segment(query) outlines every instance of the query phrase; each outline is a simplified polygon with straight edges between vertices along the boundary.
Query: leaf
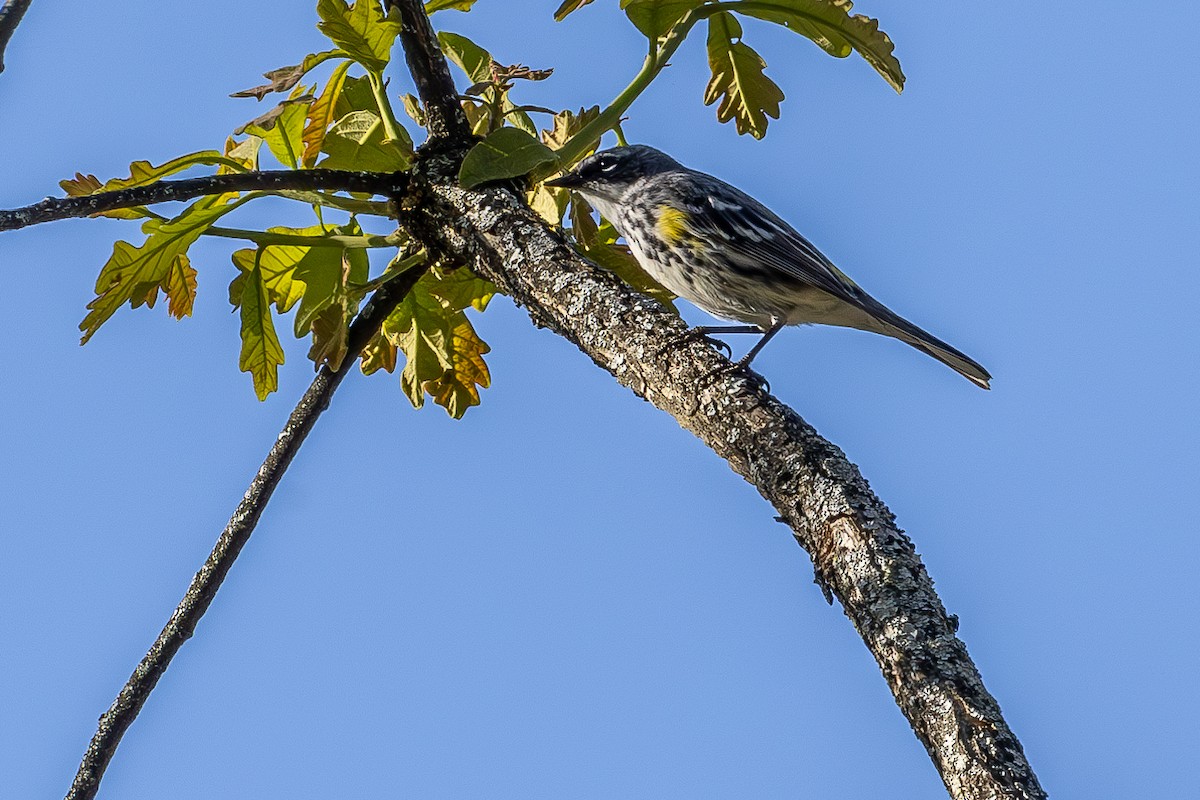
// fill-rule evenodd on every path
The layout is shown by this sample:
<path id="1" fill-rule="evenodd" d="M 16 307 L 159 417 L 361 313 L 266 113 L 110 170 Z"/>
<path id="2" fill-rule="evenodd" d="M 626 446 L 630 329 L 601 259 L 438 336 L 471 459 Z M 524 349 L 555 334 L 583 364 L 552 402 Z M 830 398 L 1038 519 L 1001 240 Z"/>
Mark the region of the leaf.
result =
<path id="1" fill-rule="evenodd" d="M 424 7 L 427 15 L 431 15 L 438 11 L 451 9 L 464 12 L 468 12 L 477 0 L 427 0 Z"/>
<path id="2" fill-rule="evenodd" d="M 569 14 L 589 4 L 594 0 L 564 0 L 554 14 L 555 21 L 563 21 Z"/>
<path id="3" fill-rule="evenodd" d="M 767 0 L 735 9 L 740 13 L 780 24 L 813 41 L 828 53 L 836 57 L 847 57 L 852 50 L 857 52 L 898 92 L 902 91 L 905 78 L 900 64 L 893 54 L 894 45 L 886 33 L 880 30 L 877 20 L 861 15 L 850 15 L 852 4 L 849 0 Z"/>
<path id="4" fill-rule="evenodd" d="M 483 357 L 491 348 L 481 340 L 468 319 L 459 312 L 457 323 L 451 332 L 449 354 L 452 366 L 439 377 L 425 383 L 424 388 L 454 419 L 462 419 L 469 407 L 480 405 L 479 387 L 486 388 L 490 385 L 490 373 Z"/>
<path id="5" fill-rule="evenodd" d="M 239 142 L 232 137 L 227 138 L 225 148 L 225 156 L 228 163 L 221 164 L 218 168 L 218 174 L 225 174 L 257 170 L 259 162 L 259 152 L 264 140 L 260 137 L 251 135 Z"/>
<path id="6" fill-rule="evenodd" d="M 433 270 L 422 279 L 426 284 L 430 293 L 441 300 L 444 306 L 452 310 L 462 310 L 471 307 L 480 312 L 484 311 L 497 290 L 493 283 L 477 276 L 467 267 L 460 267 L 450 271 Z"/>
<path id="7" fill-rule="evenodd" d="M 548 187 L 543 183 L 538 183 L 527 195 L 527 202 L 533 210 L 537 213 L 551 226 L 557 226 L 561 223 L 563 215 L 566 210 L 569 194 L 566 190 Z"/>
<path id="8" fill-rule="evenodd" d="M 229 96 L 234 98 L 253 97 L 261 101 L 268 93 L 289 91 L 295 87 L 307 72 L 327 60 L 338 57 L 346 57 L 340 50 L 331 50 L 315 54 L 306 55 L 301 64 L 286 66 L 264 73 L 263 77 L 269 80 L 267 84 L 236 92 Z"/>
<path id="9" fill-rule="evenodd" d="M 278 367 L 284 363 L 284 353 L 275 330 L 266 291 L 260 271 L 256 265 L 248 273 L 243 286 L 240 317 L 242 346 L 239 361 L 239 370 L 251 373 L 257 398 L 261 401 L 278 388 Z"/>
<path id="10" fill-rule="evenodd" d="M 404 353 L 406 362 L 401 374 L 401 388 L 415 408 L 422 407 L 427 392 L 455 418 L 460 418 L 469 407 L 479 403 L 478 387 L 490 386 L 490 375 L 482 357 L 490 349 L 479 338 L 462 310 L 455 309 L 433 292 L 432 287 L 444 279 L 431 273 L 422 277 L 392 314 L 384 322 L 381 330 L 389 343 Z"/>
<path id="11" fill-rule="evenodd" d="M 651 41 L 655 41 L 666 34 L 689 11 L 702 5 L 705 0 L 622 0 L 621 6 L 632 23 Z"/>
<path id="12" fill-rule="evenodd" d="M 505 127 L 494 131 L 469 151 L 464 159 L 459 175 L 460 182 L 468 188 L 487 182 L 525 175 L 540 165 L 556 161 L 557 157 L 552 150 L 527 133 L 517 128 Z"/>
<path id="13" fill-rule="evenodd" d="M 705 93 L 704 102 L 707 106 L 721 99 L 717 112 L 718 121 L 734 120 L 739 134 L 749 133 L 760 140 L 766 133 L 768 116 L 778 119 L 780 101 L 784 99 L 784 93 L 763 72 L 766 64 L 757 52 L 741 41 L 742 29 L 736 19 L 729 12 L 720 12 L 709 17 L 708 58 L 712 74 Z"/>
<path id="14" fill-rule="evenodd" d="M 339 369 L 346 355 L 348 346 L 349 318 L 346 307 L 341 304 L 335 304 L 326 307 L 312 322 L 312 343 L 307 357 L 316 365 L 326 364 L 331 370 Z"/>
<path id="15" fill-rule="evenodd" d="M 187 270 L 186 252 L 192 243 L 221 216 L 237 207 L 238 203 L 230 202 L 237 194 L 226 194 L 203 197 L 171 220 L 152 219 L 145 222 L 142 229 L 149 236 L 143 244 L 136 247 L 125 241 L 116 241 L 113 254 L 101 270 L 95 285 L 97 296 L 86 306 L 89 310 L 79 327 L 83 334 L 81 343 L 86 343 L 120 306 L 128 302 L 134 308 L 144 304 L 153 307 L 160 287 L 167 288 L 172 270 Z M 190 306 L 182 293 L 172 297 L 175 310 Z"/>
<path id="16" fill-rule="evenodd" d="M 353 111 L 338 121 L 325 135 L 321 149 L 329 156 L 320 163 L 321 168 L 361 171 L 390 172 L 407 169 L 411 163 L 412 150 L 406 150 L 403 143 L 387 140 L 381 118 L 373 111 Z"/>
<path id="17" fill-rule="evenodd" d="M 439 44 L 445 55 L 461 69 L 465 72 L 472 83 L 490 82 L 492 76 L 491 65 L 493 60 L 490 53 L 466 37 L 455 33 L 440 31 L 438 35 Z"/>
<path id="18" fill-rule="evenodd" d="M 405 93 L 401 98 L 406 114 L 421 127 L 425 127 L 427 123 L 425 113 L 418 99 L 410 93 Z"/>
<path id="19" fill-rule="evenodd" d="M 561 148 L 588 124 L 600 116 L 600 106 L 596 105 L 586 109 L 581 107 L 578 112 L 563 110 L 554 116 L 552 128 L 541 133 L 542 139 L 547 145 L 556 150 Z M 583 155 L 589 154 L 599 144 L 599 136 L 591 143 Z"/>
<path id="20" fill-rule="evenodd" d="M 361 351 L 360 366 L 363 375 L 370 375 L 382 369 L 389 373 L 394 372 L 398 362 L 398 349 L 381 333 L 375 335 Z"/>
<path id="21" fill-rule="evenodd" d="M 348 299 L 351 295 L 348 285 L 366 283 L 369 269 L 368 257 L 361 249 L 347 250 L 331 247 L 302 248 L 308 251 L 296 262 L 293 279 L 305 283 L 305 290 L 294 321 L 295 335 L 301 338 L 311 330 L 315 319 L 330 305 L 339 305 L 349 310 L 353 304 Z M 361 235 L 361 229 L 353 219 L 349 224 L 330 229 L 336 235 Z"/>
<path id="22" fill-rule="evenodd" d="M 350 76 L 345 79 L 343 90 L 335 102 L 334 117 L 340 119 L 350 112 L 366 110 L 378 115 L 378 105 L 371 85 L 370 78 L 365 76 Z"/>
<path id="23" fill-rule="evenodd" d="M 181 253 L 174 260 L 160 286 L 168 298 L 168 313 L 177 319 L 192 315 L 193 311 L 197 288 L 197 272 L 190 264 L 188 257 Z"/>
<path id="24" fill-rule="evenodd" d="M 351 64 L 347 61 L 340 64 L 335 68 L 320 96 L 310 104 L 307 113 L 307 120 L 301 137 L 303 145 L 302 163 L 305 168 L 312 168 L 317 160 L 328 129 L 336 118 L 335 109 L 345 83 L 346 74 Z"/>
<path id="25" fill-rule="evenodd" d="M 356 0 L 351 7 L 342 0 L 318 0 L 317 10 L 321 20 L 317 27 L 339 47 L 370 72 L 381 74 L 389 61 L 394 41 L 400 30 L 400 23 L 385 18 L 378 0 Z"/>
<path id="26" fill-rule="evenodd" d="M 256 119 L 236 129 L 235 133 L 245 132 L 261 137 L 266 143 L 274 156 L 283 164 L 292 169 L 297 169 L 304 150 L 303 136 L 305 122 L 312 96 L 298 96 L 283 101 L 270 111 Z"/>
<path id="27" fill-rule="evenodd" d="M 232 255 L 233 262 L 243 274 L 248 273 L 257 262 L 270 300 L 281 314 L 290 310 L 306 294 L 307 284 L 295 276 L 296 266 L 313 251 L 328 251 L 335 255 L 339 252 L 336 248 L 320 248 L 297 245 L 269 245 L 259 250 L 245 249 L 235 251 Z M 321 225 L 305 228 L 271 227 L 266 232 L 311 236 L 318 236 L 328 233 Z M 240 301 L 240 292 L 235 295 L 231 294 L 231 302 L 235 305 Z"/>
<path id="28" fill-rule="evenodd" d="M 130 164 L 130 176 L 126 178 L 114 178 L 102 183 L 93 175 L 76 174 L 74 178 L 60 181 L 60 187 L 70 196 L 84 196 L 101 192 L 106 192 L 150 184 L 174 174 L 196 166 L 241 167 L 237 159 L 213 150 L 206 150 L 178 157 L 156 167 L 148 161 L 136 161 Z M 151 215 L 143 206 L 104 212 L 96 215 L 125 219 L 143 218 Z"/>

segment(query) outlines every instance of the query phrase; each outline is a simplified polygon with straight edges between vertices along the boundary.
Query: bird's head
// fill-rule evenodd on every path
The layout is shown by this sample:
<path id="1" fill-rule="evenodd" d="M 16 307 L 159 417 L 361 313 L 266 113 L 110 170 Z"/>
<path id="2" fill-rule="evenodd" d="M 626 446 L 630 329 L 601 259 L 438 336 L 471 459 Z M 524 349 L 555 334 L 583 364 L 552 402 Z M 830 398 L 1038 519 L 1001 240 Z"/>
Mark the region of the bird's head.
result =
<path id="1" fill-rule="evenodd" d="M 586 196 L 616 199 L 628 188 L 641 179 L 681 168 L 680 164 L 663 152 L 645 145 L 632 145 L 600 151 L 584 159 L 572 170 L 555 179 L 544 182 L 546 186 L 573 189 Z"/>

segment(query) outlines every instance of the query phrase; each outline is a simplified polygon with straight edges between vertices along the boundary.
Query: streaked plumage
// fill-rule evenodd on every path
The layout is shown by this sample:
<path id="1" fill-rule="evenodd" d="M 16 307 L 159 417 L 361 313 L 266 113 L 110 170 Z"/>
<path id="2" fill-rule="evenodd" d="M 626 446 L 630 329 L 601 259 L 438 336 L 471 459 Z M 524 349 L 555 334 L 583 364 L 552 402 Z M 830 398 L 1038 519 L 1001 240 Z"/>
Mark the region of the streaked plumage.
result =
<path id="1" fill-rule="evenodd" d="M 816 323 L 861 329 L 897 338 L 943 362 L 985 389 L 991 377 L 980 365 L 956 349 L 900 317 L 866 293 L 790 225 L 752 197 L 715 177 L 687 168 L 660 151 L 642 144 L 599 152 L 582 161 L 574 171 L 546 184 L 575 189 L 623 234 L 640 265 L 660 284 L 715 316 L 757 326 L 765 335 L 740 363 L 747 365 L 767 341 L 785 325 Z"/>

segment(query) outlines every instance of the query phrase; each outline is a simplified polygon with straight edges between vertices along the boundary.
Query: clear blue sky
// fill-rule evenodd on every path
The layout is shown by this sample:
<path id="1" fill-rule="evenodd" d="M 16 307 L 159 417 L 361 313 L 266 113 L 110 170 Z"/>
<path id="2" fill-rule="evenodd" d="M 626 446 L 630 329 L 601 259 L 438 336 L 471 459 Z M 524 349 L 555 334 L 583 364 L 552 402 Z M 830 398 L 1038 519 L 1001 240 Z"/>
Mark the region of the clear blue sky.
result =
<path id="1" fill-rule="evenodd" d="M 986 364 L 996 378 L 988 394 L 900 343 L 851 331 L 795 328 L 779 336 L 756 363 L 780 396 L 849 454 L 913 537 L 964 639 L 1053 798 L 1185 797 L 1195 789 L 1197 527 L 1200 174 L 1196 152 L 1198 59 L 1184 43 L 1200 25 L 1196 3 L 908 4 L 863 0 L 856 10 L 882 18 L 910 80 L 898 97 L 857 57 L 837 62 L 788 32 L 745 26 L 788 97 L 765 142 L 737 136 L 700 103 L 705 78 L 702 42 L 688 43 L 662 82 L 633 108 L 627 134 L 738 184 L 778 210 L 877 297 Z M 130 731 L 105 779 L 104 798 L 228 797 L 939 798 L 942 785 L 846 618 L 813 587 L 810 563 L 756 492 L 668 417 L 633 397 L 571 347 L 500 298 L 477 325 L 494 348 L 484 405 L 456 423 L 435 406 L 414 413 L 390 376 L 349 379 L 297 460 L 217 601 Z M 194 248 L 201 290 L 195 318 L 174 323 L 160 310 L 122 311 L 83 349 L 75 329 L 113 239 L 138 235 L 133 224 L 82 220 L 0 235 L 0 330 L 8 356 L 0 409 L 0 796 L 61 797 L 100 715 L 160 629 L 310 377 L 302 343 L 291 341 L 279 393 L 260 405 L 237 367 L 237 320 L 226 303 L 230 248 L 223 241 Z M 309 3 L 38 3 L 14 39 L 0 83 L 0 205 L 11 208 L 58 192 L 57 181 L 78 171 L 124 175 L 130 162 L 220 146 L 228 132 L 263 109 L 225 95 L 323 45 Z M 476 37 L 502 59 L 557 71 L 522 97 L 529 103 L 576 106 L 608 101 L 639 66 L 643 41 L 606 0 L 556 26 L 551 2 L 481 1 L 471 15 L 441 14 L 440 25 Z M 247 213 L 246 225 L 304 219 Z M 392 92 L 409 88 L 394 69 Z"/>

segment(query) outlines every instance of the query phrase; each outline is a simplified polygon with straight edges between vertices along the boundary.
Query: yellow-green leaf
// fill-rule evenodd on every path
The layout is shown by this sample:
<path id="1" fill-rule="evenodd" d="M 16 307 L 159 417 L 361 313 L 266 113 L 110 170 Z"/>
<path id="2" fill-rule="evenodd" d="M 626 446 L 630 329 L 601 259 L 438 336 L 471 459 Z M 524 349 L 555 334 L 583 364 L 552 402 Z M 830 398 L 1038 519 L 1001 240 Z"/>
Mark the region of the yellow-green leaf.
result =
<path id="1" fill-rule="evenodd" d="M 321 149 L 329 156 L 320 163 L 321 168 L 361 171 L 389 172 L 404 170 L 410 166 L 412 153 L 403 142 L 387 140 L 382 120 L 377 114 L 371 111 L 353 111 L 342 118 L 325 134 Z"/>
<path id="2" fill-rule="evenodd" d="M 192 315 L 197 288 L 197 271 L 190 265 L 190 261 L 186 254 L 181 253 L 175 258 L 170 267 L 160 286 L 168 298 L 168 313 L 177 319 Z"/>
<path id="3" fill-rule="evenodd" d="M 484 311 L 497 290 L 493 283 L 477 276 L 467 267 L 463 266 L 446 272 L 435 268 L 422 279 L 425 286 L 430 293 L 442 301 L 443 306 L 451 310 L 462 310 L 471 307 L 480 312 Z"/>
<path id="4" fill-rule="evenodd" d="M 452 366 L 439 377 L 425 383 L 424 388 L 454 419 L 461 419 L 469 408 L 480 404 L 480 388 L 490 387 L 490 373 L 483 357 L 491 348 L 481 340 L 468 319 L 459 312 L 457 323 L 451 332 L 449 354 Z"/>
<path id="5" fill-rule="evenodd" d="M 235 134 L 245 132 L 261 137 L 267 144 L 273 155 L 283 164 L 292 169 L 298 168 L 304 150 L 303 135 L 305 122 L 312 98 L 307 96 L 298 96 L 281 102 L 275 109 L 236 130 Z"/>
<path id="6" fill-rule="evenodd" d="M 113 254 L 101 270 L 95 288 L 97 295 L 88 305 L 89 310 L 79 327 L 83 334 L 81 343 L 86 343 L 99 328 L 119 307 L 127 302 L 135 308 L 143 304 L 153 307 L 158 290 L 169 277 L 172 269 L 181 268 L 179 260 L 197 238 L 221 216 L 239 205 L 231 202 L 237 194 L 225 194 L 203 197 L 171 220 L 150 219 L 143 224 L 143 231 L 149 236 L 140 247 L 121 240 L 115 243 Z"/>
<path id="7" fill-rule="evenodd" d="M 459 175 L 460 183 L 469 188 L 487 182 L 525 175 L 540 165 L 558 160 L 555 152 L 527 133 L 517 128 L 505 127 L 493 132 L 469 151 L 464 159 Z"/>
<path id="8" fill-rule="evenodd" d="M 331 258 L 341 254 L 337 248 L 318 248 L 299 245 L 269 245 L 258 251 L 249 248 L 235 251 L 232 256 L 233 262 L 243 274 L 248 273 L 254 266 L 257 260 L 269 298 L 279 313 L 286 313 L 304 296 L 308 288 L 306 283 L 296 277 L 296 266 L 313 251 L 325 252 L 325 257 Z M 274 227 L 268 229 L 267 233 L 276 233 L 309 236 L 320 236 L 328 232 L 321 225 L 306 228 Z M 231 295 L 231 302 L 236 305 L 240 300 L 240 291 Z"/>
<path id="9" fill-rule="evenodd" d="M 562 21 L 570 14 L 586 5 L 590 4 L 594 0 L 564 0 L 557 10 L 555 11 L 554 18 L 557 21 Z"/>
<path id="10" fill-rule="evenodd" d="M 851 15 L 852 2 L 848 0 L 757 0 L 753 3 L 738 4 L 737 12 L 780 24 L 813 41 L 828 53 L 837 57 L 847 57 L 852 50 L 857 52 L 898 92 L 902 91 L 905 79 L 901 66 L 894 54 L 894 46 L 887 34 L 880 30 L 877 20 L 861 15 Z"/>
<path id="11" fill-rule="evenodd" d="M 478 337 L 465 314 L 437 294 L 433 289 L 456 273 L 444 276 L 429 273 L 420 280 L 381 327 L 387 342 L 405 354 L 405 366 L 401 373 L 401 388 L 415 408 L 421 408 L 427 392 L 454 417 L 461 417 L 469 407 L 479 403 L 479 388 L 490 385 L 490 375 L 482 357 L 490 350 Z M 388 352 L 375 349 L 371 364 L 372 369 L 386 368 Z"/>
<path id="12" fill-rule="evenodd" d="M 239 370 L 251 373 L 256 394 L 260 401 L 278 388 L 278 367 L 284 363 L 284 353 L 275 330 L 266 290 L 259 270 L 256 265 L 247 274 L 243 286 L 240 317 L 242 346 L 239 361 Z"/>
<path id="13" fill-rule="evenodd" d="M 621 6 L 630 20 L 645 36 L 653 41 L 663 36 L 682 18 L 691 10 L 702 5 L 705 0 L 621 0 Z"/>
<path id="14" fill-rule="evenodd" d="M 308 353 L 309 359 L 316 365 L 326 364 L 331 370 L 337 370 L 347 354 L 349 322 L 346 306 L 339 304 L 334 304 L 326 307 L 312 322 L 312 344 Z"/>
<path id="15" fill-rule="evenodd" d="M 401 27 L 399 22 L 385 19 L 379 0 L 356 0 L 351 7 L 342 0 L 318 0 L 317 9 L 320 20 L 317 27 L 340 48 L 371 72 L 381 74 L 389 62 L 394 41 Z"/>
<path id="16" fill-rule="evenodd" d="M 708 58 L 712 74 L 704 96 L 704 103 L 708 105 L 720 100 L 717 111 L 718 120 L 722 122 L 734 120 L 739 134 L 749 133 L 757 139 L 765 136 L 768 122 L 766 117 L 779 118 L 779 102 L 785 98 L 780 88 L 764 74 L 765 62 L 756 52 L 741 40 L 742 30 L 736 19 L 729 12 L 720 12 L 709 17 Z"/>
<path id="17" fill-rule="evenodd" d="M 360 361 L 361 372 L 365 375 L 370 375 L 382 369 L 389 373 L 394 373 L 398 360 L 398 349 L 383 334 L 377 334 L 362 350 Z"/>
<path id="18" fill-rule="evenodd" d="M 156 167 L 147 161 L 136 161 L 130 164 L 130 176 L 126 178 L 114 178 L 102 183 L 93 175 L 76 174 L 74 178 L 60 181 L 60 185 L 69 196 L 82 196 L 146 185 L 196 166 L 214 166 L 242 169 L 237 159 L 213 150 L 205 150 L 181 156 Z M 151 216 L 144 206 L 103 212 L 99 215 L 115 218 L 134 219 Z"/>
<path id="19" fill-rule="evenodd" d="M 307 119 L 302 135 L 303 150 L 302 161 L 305 168 L 311 168 L 315 165 L 328 129 L 335 119 L 335 110 L 345 82 L 346 75 L 351 63 L 347 61 L 340 64 L 335 68 L 320 96 L 309 105 Z"/>
<path id="20" fill-rule="evenodd" d="M 465 72 L 472 83 L 490 81 L 492 75 L 491 71 L 492 57 L 487 51 L 466 37 L 459 34 L 443 31 L 438 33 L 439 44 L 445 55 L 449 59 Z"/>

